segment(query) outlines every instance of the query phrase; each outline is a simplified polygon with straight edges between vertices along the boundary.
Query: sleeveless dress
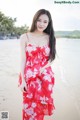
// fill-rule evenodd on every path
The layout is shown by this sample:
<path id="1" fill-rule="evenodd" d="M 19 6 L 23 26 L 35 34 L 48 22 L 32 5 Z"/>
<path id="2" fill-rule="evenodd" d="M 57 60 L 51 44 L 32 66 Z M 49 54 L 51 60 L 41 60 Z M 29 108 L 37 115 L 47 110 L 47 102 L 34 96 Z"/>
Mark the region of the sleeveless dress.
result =
<path id="1" fill-rule="evenodd" d="M 48 58 L 50 51 L 50 49 L 48 45 L 47 45 L 40 47 L 35 45 L 29 44 L 28 44 L 26 48 L 26 65 L 24 71 L 24 77 L 27 83 L 26 84 L 28 88 L 26 92 L 27 93 L 23 92 L 23 120 L 42 120 L 44 119 L 44 115 L 52 115 L 55 108 L 54 103 L 53 97 L 52 96 L 53 92 L 53 88 L 55 80 L 54 78 L 54 74 L 52 70 L 51 66 L 50 66 L 46 68 L 45 69 L 42 73 L 40 73 L 40 69 L 48 63 Z M 22 82 L 21 73 L 19 75 L 19 82 L 18 86 L 20 86 Z"/>

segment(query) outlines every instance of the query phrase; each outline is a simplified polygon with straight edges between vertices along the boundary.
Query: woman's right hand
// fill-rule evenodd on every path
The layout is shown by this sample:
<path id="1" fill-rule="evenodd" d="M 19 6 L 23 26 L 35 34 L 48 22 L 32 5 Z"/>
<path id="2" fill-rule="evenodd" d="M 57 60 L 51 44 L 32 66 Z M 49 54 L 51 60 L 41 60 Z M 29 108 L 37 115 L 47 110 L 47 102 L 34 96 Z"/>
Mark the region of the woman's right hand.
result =
<path id="1" fill-rule="evenodd" d="M 20 86 L 20 90 L 23 92 L 26 92 L 27 90 L 27 82 L 26 84 L 25 80 L 23 80 Z"/>

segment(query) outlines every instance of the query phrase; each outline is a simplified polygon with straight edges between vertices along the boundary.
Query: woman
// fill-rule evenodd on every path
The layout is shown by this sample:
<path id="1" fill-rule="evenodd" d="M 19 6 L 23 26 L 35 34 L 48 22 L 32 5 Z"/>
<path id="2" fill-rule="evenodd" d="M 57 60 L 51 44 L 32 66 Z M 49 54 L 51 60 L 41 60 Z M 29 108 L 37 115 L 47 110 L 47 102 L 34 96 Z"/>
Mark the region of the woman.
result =
<path id="1" fill-rule="evenodd" d="M 54 103 L 52 96 L 51 96 L 53 91 L 52 91 L 54 83 L 54 74 L 50 66 L 55 58 L 56 51 L 55 46 L 56 42 L 55 38 L 54 33 L 52 22 L 52 18 L 51 17 L 50 12 L 44 9 L 40 9 L 39 12 L 38 10 L 34 16 L 31 28 L 29 32 L 23 34 L 20 38 L 21 56 L 21 72 L 19 76 L 19 86 L 23 94 L 23 120 L 42 120 L 44 119 L 44 115 L 52 115 L 55 108 Z"/>

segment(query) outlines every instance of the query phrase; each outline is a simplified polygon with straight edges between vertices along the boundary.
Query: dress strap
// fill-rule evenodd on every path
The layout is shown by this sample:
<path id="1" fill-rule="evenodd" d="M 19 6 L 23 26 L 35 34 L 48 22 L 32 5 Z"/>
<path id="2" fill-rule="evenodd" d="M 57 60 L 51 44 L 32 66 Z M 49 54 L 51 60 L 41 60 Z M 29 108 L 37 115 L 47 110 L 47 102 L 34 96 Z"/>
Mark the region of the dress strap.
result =
<path id="1" fill-rule="evenodd" d="M 27 45 L 29 41 L 29 36 L 27 32 L 26 34 L 27 40 Z"/>

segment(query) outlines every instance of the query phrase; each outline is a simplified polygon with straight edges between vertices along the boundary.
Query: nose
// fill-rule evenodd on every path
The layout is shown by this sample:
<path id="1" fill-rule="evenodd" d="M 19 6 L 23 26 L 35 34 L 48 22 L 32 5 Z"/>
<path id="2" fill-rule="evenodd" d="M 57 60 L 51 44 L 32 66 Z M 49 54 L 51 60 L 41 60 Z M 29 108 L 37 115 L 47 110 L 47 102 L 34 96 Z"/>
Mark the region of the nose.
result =
<path id="1" fill-rule="evenodd" d="M 42 21 L 40 24 L 41 28 L 44 24 Z"/>

